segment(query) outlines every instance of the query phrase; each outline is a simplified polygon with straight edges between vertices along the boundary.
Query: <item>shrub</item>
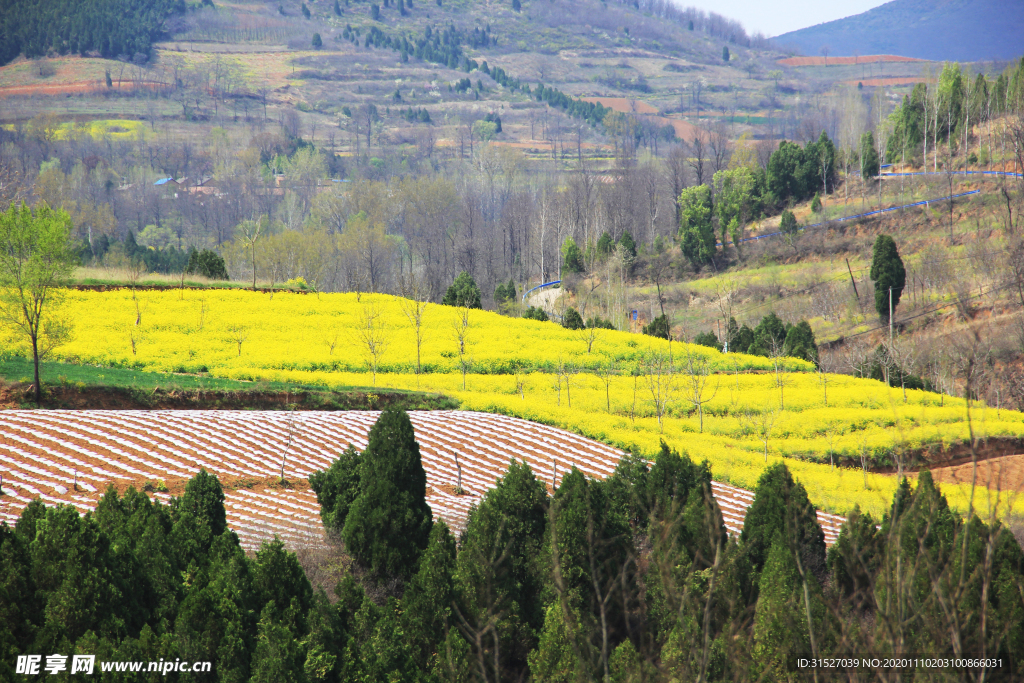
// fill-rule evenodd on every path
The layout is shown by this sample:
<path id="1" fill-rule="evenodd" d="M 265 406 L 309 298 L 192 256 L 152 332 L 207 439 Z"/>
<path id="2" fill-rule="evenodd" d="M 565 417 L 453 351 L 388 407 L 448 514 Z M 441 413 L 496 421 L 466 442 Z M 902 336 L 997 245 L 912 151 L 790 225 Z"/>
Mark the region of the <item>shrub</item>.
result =
<path id="1" fill-rule="evenodd" d="M 575 330 L 585 329 L 585 327 L 583 319 L 575 308 L 569 306 L 564 316 L 562 324 L 566 329 Z"/>
<path id="2" fill-rule="evenodd" d="M 455 279 L 452 284 L 448 289 L 441 302 L 443 305 L 452 306 L 482 309 L 480 290 L 475 281 L 466 271 L 462 271 Z"/>

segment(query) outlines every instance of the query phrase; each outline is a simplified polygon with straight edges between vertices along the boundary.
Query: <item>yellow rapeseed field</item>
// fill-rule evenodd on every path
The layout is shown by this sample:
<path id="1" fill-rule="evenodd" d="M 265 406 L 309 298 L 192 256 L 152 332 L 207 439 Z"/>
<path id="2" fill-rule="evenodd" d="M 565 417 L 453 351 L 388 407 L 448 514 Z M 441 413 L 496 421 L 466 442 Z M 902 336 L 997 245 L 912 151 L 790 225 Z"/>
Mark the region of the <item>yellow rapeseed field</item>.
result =
<path id="1" fill-rule="evenodd" d="M 892 389 L 879 382 L 840 375 L 821 376 L 806 362 L 787 358 L 778 372 L 773 359 L 733 354 L 616 331 L 600 331 L 594 338 L 547 323 L 511 318 L 479 310 L 470 311 L 460 355 L 460 309 L 428 304 L 422 312 L 421 374 L 416 374 L 417 344 L 408 301 L 383 295 L 277 293 L 273 295 L 235 290 L 123 291 L 68 293 L 62 313 L 74 323 L 74 338 L 54 352 L 55 359 L 71 362 L 174 372 L 203 372 L 236 379 L 293 381 L 330 387 L 363 386 L 440 391 L 459 399 L 466 409 L 505 413 L 553 425 L 648 455 L 656 451 L 662 439 L 700 459 L 710 460 L 716 479 L 752 489 L 767 462 L 783 458 L 819 507 L 842 514 L 856 505 L 880 515 L 890 504 L 896 481 L 893 476 L 866 474 L 852 463 L 891 467 L 900 452 L 962 442 L 968 438 L 967 406 L 963 400 L 927 392 Z M 975 435 L 1024 437 L 1024 414 L 974 404 L 971 411 Z M 956 509 L 967 510 L 970 490 L 946 486 L 945 491 Z M 996 493 L 983 488 L 974 496 L 974 507 L 986 510 L 996 502 Z M 846 467 L 830 467 L 830 457 L 843 458 Z M 704 379 L 704 390 L 696 396 L 693 386 Z M 998 512 L 1005 513 L 1007 500 L 1000 500 Z M 715 372 L 702 379 L 704 365 Z"/>

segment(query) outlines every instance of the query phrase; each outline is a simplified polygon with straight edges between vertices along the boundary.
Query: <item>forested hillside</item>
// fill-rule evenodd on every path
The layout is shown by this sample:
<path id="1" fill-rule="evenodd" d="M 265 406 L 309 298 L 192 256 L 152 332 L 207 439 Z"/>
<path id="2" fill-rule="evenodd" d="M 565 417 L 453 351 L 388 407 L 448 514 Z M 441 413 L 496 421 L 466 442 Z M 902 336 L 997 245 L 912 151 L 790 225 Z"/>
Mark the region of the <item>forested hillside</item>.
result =
<path id="1" fill-rule="evenodd" d="M 1005 60 L 1018 56 L 1021 50 L 1021 37 L 1024 33 L 1024 4 L 999 0 L 894 0 L 860 14 L 779 35 L 773 39 L 781 46 L 795 46 L 807 55 L 818 55 L 823 49 L 835 56 L 887 54 L 941 61 L 978 61 L 998 59 Z"/>
<path id="2" fill-rule="evenodd" d="M 185 0 L 86 0 L 79 2 L 64 0 L 1 0 L 0 5 L 0 66 L 23 54 L 31 58 L 42 56 L 52 51 L 59 54 L 96 52 L 108 59 L 148 59 L 154 41 L 164 35 L 166 21 L 172 14 L 185 12 Z"/>

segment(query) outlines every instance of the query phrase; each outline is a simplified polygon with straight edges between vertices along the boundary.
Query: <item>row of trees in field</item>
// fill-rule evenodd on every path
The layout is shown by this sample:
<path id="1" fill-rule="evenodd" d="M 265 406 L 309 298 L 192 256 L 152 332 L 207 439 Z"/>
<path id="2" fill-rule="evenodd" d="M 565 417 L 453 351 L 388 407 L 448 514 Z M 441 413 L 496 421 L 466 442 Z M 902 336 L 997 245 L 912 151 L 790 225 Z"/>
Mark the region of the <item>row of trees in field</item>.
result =
<path id="1" fill-rule="evenodd" d="M 112 0 L 90 0 L 73 4 L 64 0 L 7 0 L 0 8 L 0 66 L 23 54 L 29 58 L 43 56 L 52 51 L 60 54 L 97 52 L 109 59 L 120 57 L 148 59 L 153 41 L 163 34 L 165 21 L 173 15 L 185 12 L 184 0 L 131 0 L 116 2 Z"/>
<path id="2" fill-rule="evenodd" d="M 325 557 L 299 547 L 297 556 L 275 540 L 248 556 L 226 523 L 223 492 L 216 478 L 202 470 L 169 505 L 151 502 L 144 492 L 108 490 L 92 513 L 81 516 L 71 507 L 30 503 L 13 528 L 1 525 L 0 670 L 10 679 L 19 656 L 34 654 L 95 654 L 100 661 L 210 661 L 211 677 L 173 673 L 166 679 L 304 683 L 365 680 L 453 682 L 486 681 L 871 681 L 891 675 L 893 668 L 860 663 L 860 657 L 950 659 L 949 666 L 932 664 L 928 674 L 943 680 L 1016 681 L 1024 642 L 1024 553 L 1011 532 L 997 521 L 955 515 L 926 471 L 914 486 L 904 479 L 882 520 L 854 510 L 830 549 L 803 486 L 779 463 L 765 468 L 739 536 L 729 536 L 712 490 L 710 467 L 664 445 L 651 461 L 629 454 L 605 480 L 589 479 L 575 468 L 556 468 L 550 480 L 514 461 L 456 534 L 443 520 L 433 520 L 425 501 L 427 482 L 411 424 L 404 412 L 386 408 L 371 431 L 365 452 L 349 447 L 328 470 L 310 476 L 334 551 Z M 797 667 L 797 660 L 854 656 L 859 663 L 815 670 Z"/>
<path id="3" fill-rule="evenodd" d="M 908 158 L 918 158 L 918 151 L 926 167 L 929 150 L 933 153 L 932 167 L 937 170 L 939 162 L 939 142 L 953 142 L 960 146 L 965 156 L 969 154 L 968 147 L 971 128 L 997 117 L 1024 110 L 1024 57 L 1018 64 L 990 79 L 982 72 L 972 79 L 968 69 L 956 63 L 945 63 L 934 87 L 924 83 L 918 83 L 888 117 L 885 156 L 887 163 L 898 163 Z"/>

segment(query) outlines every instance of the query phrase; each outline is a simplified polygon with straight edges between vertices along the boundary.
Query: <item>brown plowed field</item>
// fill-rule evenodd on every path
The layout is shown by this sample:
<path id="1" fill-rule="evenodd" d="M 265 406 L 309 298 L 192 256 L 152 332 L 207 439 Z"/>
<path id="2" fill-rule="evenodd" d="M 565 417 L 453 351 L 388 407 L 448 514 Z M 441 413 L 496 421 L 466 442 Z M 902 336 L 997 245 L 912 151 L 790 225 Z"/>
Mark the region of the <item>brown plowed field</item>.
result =
<path id="1" fill-rule="evenodd" d="M 303 412 L 266 411 L 44 411 L 14 410 L 0 412 L 0 469 L 3 473 L 0 519 L 12 525 L 24 507 L 37 496 L 47 504 L 72 504 L 81 512 L 92 510 L 109 484 L 121 491 L 133 486 L 164 502 L 183 492 L 186 481 L 202 467 L 217 475 L 224 485 L 228 522 L 247 548 L 253 548 L 276 535 L 292 547 L 321 544 L 323 536 L 317 501 L 306 480 L 312 472 L 325 469 L 348 444 L 365 449 L 369 431 L 379 413 L 372 411 Z M 444 518 L 455 530 L 463 529 L 469 511 L 505 472 L 510 459 L 525 460 L 543 482 L 557 485 L 573 465 L 590 477 L 603 478 L 612 473 L 623 451 L 560 429 L 500 415 L 459 411 L 414 411 L 410 413 L 427 476 L 427 501 L 436 517 Z M 717 482 L 712 487 L 730 533 L 739 533 L 753 493 Z M 819 512 L 827 543 L 833 544 L 843 519 Z M 460 466 L 463 494 L 455 495 Z M 283 469 L 286 484 L 278 484 Z"/>
<path id="2" fill-rule="evenodd" d="M 116 82 L 109 89 L 103 81 L 89 81 L 84 82 L 53 84 L 42 84 L 18 86 L 8 86 L 0 87 L 0 98 L 10 96 L 66 95 L 73 94 L 97 94 L 105 91 L 124 90 L 136 90 L 136 83 L 125 81 L 119 86 Z M 138 84 L 138 88 L 143 89 L 156 90 L 167 87 L 166 84 L 154 82 L 143 82 Z"/>
<path id="3" fill-rule="evenodd" d="M 793 57 L 777 60 L 779 64 L 795 67 L 802 66 L 854 65 L 882 62 L 923 62 L 929 60 L 891 55 L 867 55 L 863 56 L 838 57 L 810 56 Z"/>
<path id="4" fill-rule="evenodd" d="M 1024 453 L 984 459 L 977 464 L 977 485 L 995 491 L 1013 492 L 1024 491 Z M 937 482 L 962 486 L 971 484 L 975 473 L 974 466 L 970 461 L 953 466 L 933 468 L 931 473 Z"/>
<path id="5" fill-rule="evenodd" d="M 855 85 L 860 84 L 870 87 L 879 87 L 905 85 L 912 85 L 926 80 L 919 77 L 881 77 L 879 78 L 868 78 L 864 79 L 843 81 L 845 85 Z"/>
<path id="6" fill-rule="evenodd" d="M 617 97 L 582 97 L 582 101 L 593 103 L 599 103 L 603 106 L 617 112 L 624 113 L 655 115 L 660 113 L 656 107 L 645 102 L 633 98 Z"/>

